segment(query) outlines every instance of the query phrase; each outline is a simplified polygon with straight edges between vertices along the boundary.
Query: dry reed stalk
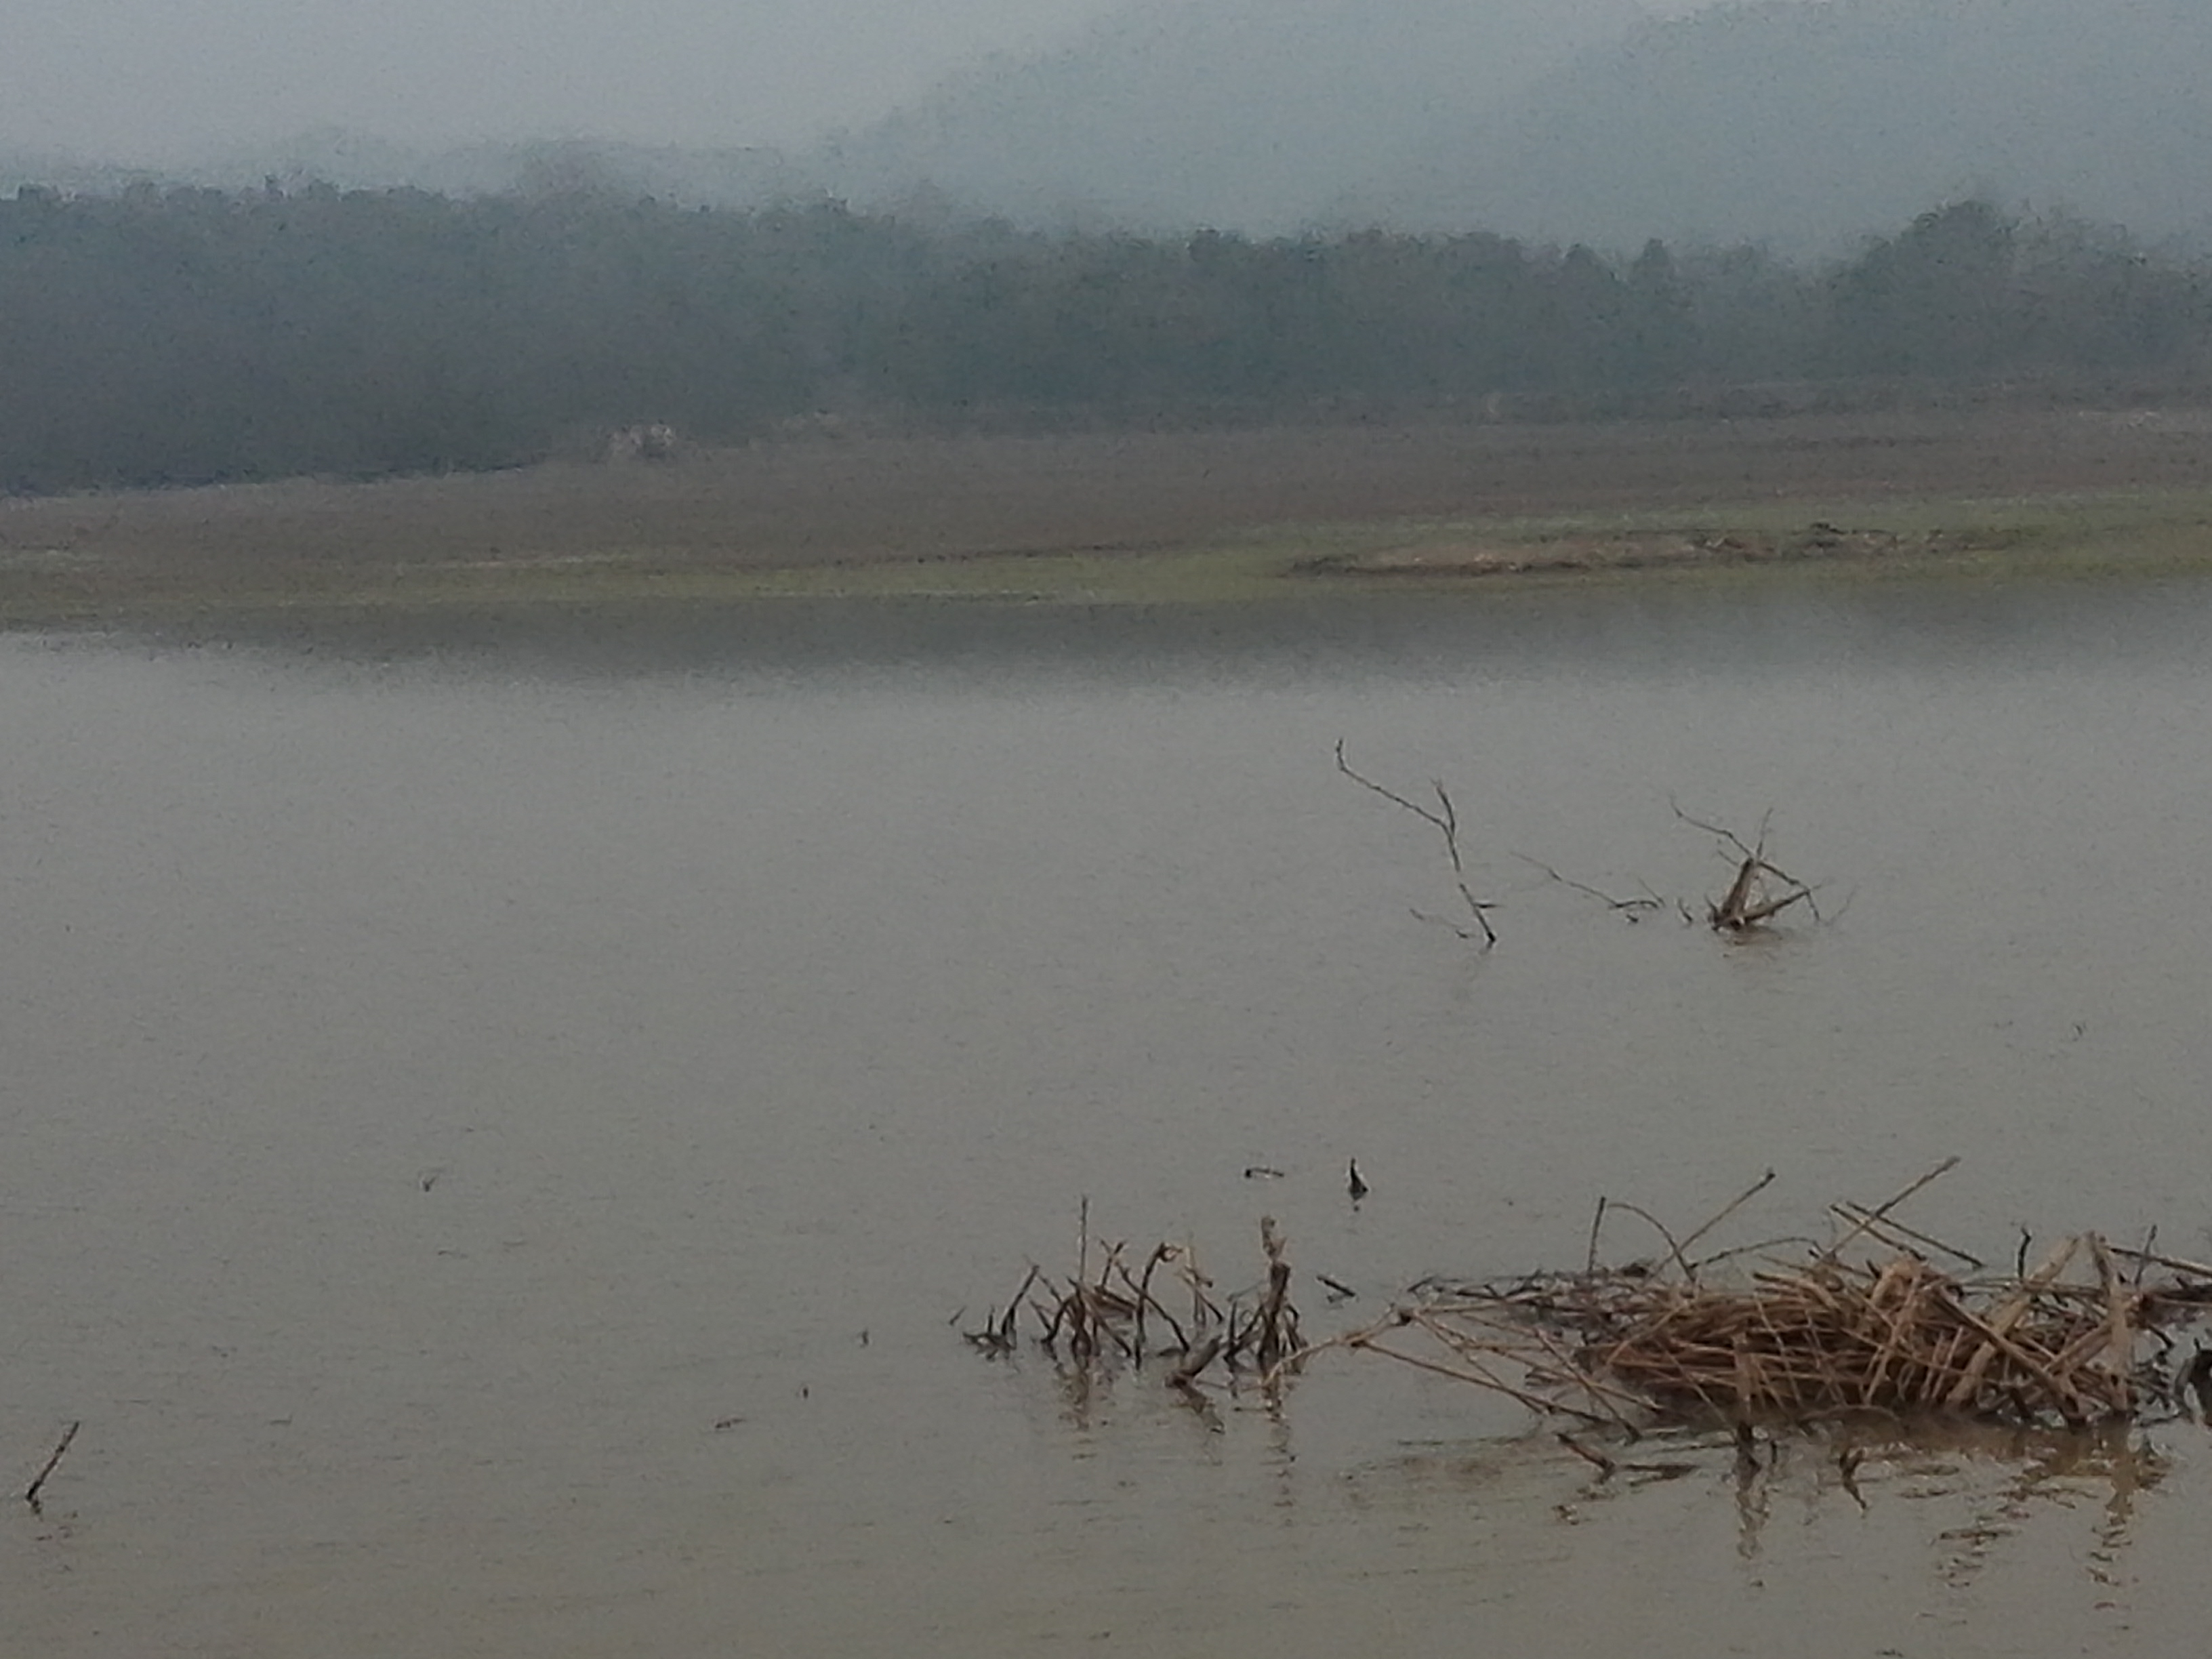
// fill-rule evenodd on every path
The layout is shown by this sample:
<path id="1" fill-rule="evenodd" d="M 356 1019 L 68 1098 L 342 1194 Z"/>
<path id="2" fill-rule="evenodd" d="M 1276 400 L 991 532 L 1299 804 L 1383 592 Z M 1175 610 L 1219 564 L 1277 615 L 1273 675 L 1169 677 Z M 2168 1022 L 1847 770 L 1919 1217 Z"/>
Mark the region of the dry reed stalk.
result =
<path id="1" fill-rule="evenodd" d="M 1175 1389 L 1191 1392 L 1217 1360 L 1233 1375 L 1256 1366 L 1270 1378 L 1297 1361 L 1303 1344 L 1298 1312 L 1290 1296 L 1293 1277 L 1285 1242 L 1272 1217 L 1261 1218 L 1261 1243 L 1267 1268 L 1259 1292 L 1219 1300 L 1190 1246 L 1158 1243 L 1133 1267 L 1127 1243 L 1093 1239 L 1087 1198 L 1079 1207 L 1075 1272 L 1064 1281 L 1033 1264 L 1004 1310 L 989 1313 L 981 1328 L 964 1333 L 967 1340 L 989 1355 L 1002 1356 L 1017 1351 L 1016 1318 L 1025 1305 L 1037 1321 L 1036 1341 L 1044 1351 L 1082 1370 L 1126 1364 L 1139 1369 L 1153 1358 L 1174 1362 L 1164 1380 Z M 1155 1275 L 1165 1266 L 1190 1294 L 1189 1314 L 1179 1318 L 1155 1291 Z M 1172 1334 L 1161 1340 L 1153 1320 Z"/>

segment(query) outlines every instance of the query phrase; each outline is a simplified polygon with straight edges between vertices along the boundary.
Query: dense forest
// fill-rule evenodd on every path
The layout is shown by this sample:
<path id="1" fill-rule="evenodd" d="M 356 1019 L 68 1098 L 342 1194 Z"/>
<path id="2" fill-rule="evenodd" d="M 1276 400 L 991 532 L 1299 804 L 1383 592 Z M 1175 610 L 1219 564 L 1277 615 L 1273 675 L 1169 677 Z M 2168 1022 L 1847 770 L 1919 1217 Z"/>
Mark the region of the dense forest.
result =
<path id="1" fill-rule="evenodd" d="M 1656 242 L 1622 259 L 1479 234 L 1277 239 L 1058 234 L 862 215 L 833 204 L 714 212 L 581 192 L 473 198 L 311 187 L 297 192 L 135 191 L 78 198 L 28 188 L 0 203 L 0 489 L 26 492 L 320 473 L 349 476 L 506 465 L 549 456 L 624 423 L 659 422 L 698 441 L 738 441 L 822 412 L 919 424 L 1272 419 L 1333 407 L 1407 410 L 1508 398 L 1569 399 L 1583 411 L 1650 405 L 1656 389 L 1795 381 L 2190 379 L 2212 369 L 2212 271 L 2063 220 L 2015 220 L 1976 201 L 1931 211 L 1837 264 L 1796 265 L 1752 247 L 1684 254 Z"/>

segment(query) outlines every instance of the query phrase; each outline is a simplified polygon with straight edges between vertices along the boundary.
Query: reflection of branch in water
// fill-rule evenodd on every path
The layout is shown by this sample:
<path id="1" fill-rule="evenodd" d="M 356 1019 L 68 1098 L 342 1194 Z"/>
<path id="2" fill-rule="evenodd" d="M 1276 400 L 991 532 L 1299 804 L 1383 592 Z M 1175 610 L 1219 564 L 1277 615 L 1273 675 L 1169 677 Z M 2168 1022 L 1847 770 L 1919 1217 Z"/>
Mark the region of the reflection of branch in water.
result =
<path id="1" fill-rule="evenodd" d="M 1778 1456 L 1779 1441 L 1774 1442 L 1774 1453 L 1764 1464 L 1758 1455 L 1756 1436 L 1748 1423 L 1739 1423 L 1735 1430 L 1734 1492 L 1737 1517 L 1737 1554 L 1747 1565 L 1758 1559 L 1766 1524 L 1771 1516 L 1771 1486 L 1774 1459 Z"/>
<path id="2" fill-rule="evenodd" d="M 2094 1507 L 2094 1538 L 2084 1555 L 2087 1576 L 2102 1591 L 2132 1582 L 2121 1564 L 2132 1545 L 2141 1496 L 2163 1481 L 2171 1462 L 2140 1430 L 2119 1422 L 2074 1431 L 1951 1420 L 1906 1425 L 1893 1418 L 1868 1417 L 1773 1432 L 1745 1425 L 1669 1431 L 1626 1442 L 1597 1426 L 1554 1437 L 1590 1468 L 1589 1479 L 1571 1506 L 1571 1518 L 1587 1521 L 1652 1485 L 1701 1474 L 1716 1499 L 1725 1491 L 1734 1509 L 1736 1555 L 1747 1565 L 1761 1558 L 1777 1498 L 1802 1498 L 1809 1518 L 1826 1510 L 1831 1519 L 1869 1516 L 1901 1525 L 1924 1499 L 1950 1499 L 1963 1510 L 1928 1540 L 1938 1571 L 1954 1588 L 1972 1583 L 1998 1558 L 2001 1544 L 2041 1521 Z"/>
<path id="3" fill-rule="evenodd" d="M 1838 1427 L 1835 1458 L 1846 1492 L 1870 1511 L 1881 1502 L 1881 1481 L 1866 1473 L 1871 1466 L 1887 1471 L 1886 1478 L 1929 1481 L 1916 1491 L 1923 1497 L 1959 1496 L 1969 1500 L 1966 1519 L 1938 1534 L 1944 1578 L 1956 1587 L 1973 1580 L 1990 1565 L 1998 1545 L 2043 1514 L 2075 1511 L 2086 1500 L 2101 1500 L 2088 1573 L 2100 1585 L 2118 1583 L 2118 1559 L 2131 1545 L 2138 1498 L 2164 1480 L 2170 1460 L 2131 1424 L 2114 1421 L 2069 1431 L 1954 1421 L 1903 1429 L 1896 1424 Z M 1985 1486 L 1977 1475 L 1997 1474 L 1995 1484 Z"/>
<path id="4" fill-rule="evenodd" d="M 2133 1527 L 2139 1493 L 2155 1487 L 2168 1467 L 2165 1459 L 2146 1443 L 2139 1461 L 2124 1461 L 2115 1472 L 2096 1530 L 2097 1547 L 2089 1553 L 2090 1575 L 2100 1583 L 2116 1589 L 2129 1580 L 2118 1571 L 2120 1557 L 2133 1542 Z"/>

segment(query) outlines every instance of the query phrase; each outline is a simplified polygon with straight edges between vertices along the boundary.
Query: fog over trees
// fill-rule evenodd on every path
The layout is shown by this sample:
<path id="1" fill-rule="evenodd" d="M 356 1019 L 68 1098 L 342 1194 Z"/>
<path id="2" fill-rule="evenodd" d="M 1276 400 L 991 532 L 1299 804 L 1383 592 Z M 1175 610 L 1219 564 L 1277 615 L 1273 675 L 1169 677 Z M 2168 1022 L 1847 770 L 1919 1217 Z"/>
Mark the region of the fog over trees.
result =
<path id="1" fill-rule="evenodd" d="M 1665 412 L 1750 383 L 1821 383 L 1863 398 L 1868 379 L 2181 380 L 2212 370 L 2212 271 L 2062 218 L 2020 221 L 1975 200 L 1928 212 L 1839 263 L 1787 263 L 1755 246 L 1681 253 L 1655 240 L 1626 259 L 1476 233 L 1430 238 L 1380 232 L 1272 239 L 1036 234 L 992 222 L 926 225 L 825 204 L 752 212 L 700 210 L 585 190 L 476 198 L 316 187 L 239 194 L 185 190 L 76 198 L 27 188 L 0 204 L 0 489 L 41 491 L 319 473 L 350 476 L 511 465 L 594 447 L 613 427 L 660 422 L 699 441 L 742 441 L 833 410 L 847 419 L 925 425 L 1233 421 L 1521 406 L 1522 412 Z"/>
<path id="2" fill-rule="evenodd" d="M 2211 240 L 2212 8 L 2197 0 L 1751 0 L 1657 18 L 1622 0 L 1148 0 L 1113 15 L 1071 48 L 971 71 L 813 161 L 832 188 L 854 200 L 888 200 L 923 184 L 955 204 L 1031 223 L 1222 228 L 1262 234 L 1367 224 L 1443 232 L 1479 225 L 1526 239 L 1576 240 L 1629 252 L 1652 234 L 1679 242 L 1761 241 L 1791 252 L 1833 254 L 1938 201 L 1971 196 L 2129 224 L 2139 235 Z"/>
<path id="3" fill-rule="evenodd" d="M 548 85 L 570 100 L 557 122 L 453 143 L 465 53 L 495 51 L 483 18 L 515 15 L 540 0 L 459 0 L 434 27 L 416 0 L 349 22 L 346 51 L 313 58 L 314 25 L 297 7 L 256 33 L 252 52 L 191 62 L 191 27 L 173 7 L 159 28 L 100 36 L 106 56 L 94 77 L 79 30 L 28 30 L 33 56 L 0 53 L 1 181 L 110 188 L 136 179 L 250 189 L 263 179 L 475 192 L 535 187 L 547 170 L 587 167 L 634 191 L 696 205 L 758 206 L 800 198 L 1001 217 L 1028 228 L 1267 236 L 1367 228 L 1451 234 L 1478 227 L 1530 241 L 1582 242 L 1627 256 L 1654 235 L 1677 246 L 1759 242 L 1791 255 L 1834 257 L 1938 202 L 1978 196 L 2011 209 L 2065 213 L 2211 249 L 2212 7 L 2198 0 L 1051 0 L 1018 38 L 1058 42 L 977 58 L 891 112 L 852 115 L 857 93 L 819 101 L 846 130 L 821 143 L 791 140 L 791 112 L 759 96 L 768 56 L 794 52 L 816 76 L 833 56 L 830 28 L 703 19 L 706 0 L 641 0 L 636 15 L 602 13 L 583 33 L 515 41 L 482 61 L 480 118 L 543 107 Z M 162 108 L 209 127 L 208 94 L 258 65 L 248 107 L 327 111 L 293 136 L 150 155 L 118 137 L 114 153 L 33 154 L 127 83 L 143 88 L 118 132 L 149 131 Z M 896 25 L 845 29 L 856 76 L 869 46 L 925 27 L 905 12 Z M 73 101 L 35 56 L 65 35 L 82 86 Z M 372 67 L 396 88 L 388 125 L 366 125 Z M 126 64 L 142 36 L 172 42 L 173 62 Z M 436 61 L 410 63 L 407 20 L 419 21 Z M 962 0 L 971 26 L 1010 0 Z M 143 12 L 156 0 L 95 0 L 94 10 Z M 237 15 L 270 14 L 280 0 L 230 0 Z M 876 0 L 837 0 L 829 14 L 851 20 Z M 681 76 L 663 70 L 691 29 Z"/>

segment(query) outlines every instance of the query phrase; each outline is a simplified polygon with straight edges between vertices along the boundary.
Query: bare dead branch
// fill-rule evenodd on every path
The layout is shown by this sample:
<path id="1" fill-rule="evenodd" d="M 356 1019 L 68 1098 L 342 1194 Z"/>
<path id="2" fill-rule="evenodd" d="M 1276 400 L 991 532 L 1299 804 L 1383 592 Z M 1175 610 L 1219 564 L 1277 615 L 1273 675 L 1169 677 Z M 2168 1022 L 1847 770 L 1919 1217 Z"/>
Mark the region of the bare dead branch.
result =
<path id="1" fill-rule="evenodd" d="M 1658 1232 L 1668 1246 L 1670 1255 L 1687 1279 L 1695 1282 L 1695 1270 L 1684 1254 L 1683 1248 L 1665 1224 L 1650 1212 L 1637 1205 L 1621 1200 L 1607 1199 L 1607 1208 L 1623 1211 L 1641 1218 Z"/>
<path id="2" fill-rule="evenodd" d="M 1665 902 L 1647 889 L 1644 894 L 1626 898 L 1616 897 L 1585 883 L 1567 877 L 1553 867 L 1528 854 L 1516 852 L 1513 855 L 1541 872 L 1554 882 L 1597 899 L 1612 909 L 1630 914 L 1630 919 L 1634 921 L 1636 913 L 1663 908 Z"/>
<path id="3" fill-rule="evenodd" d="M 1719 838 L 1737 859 L 1736 872 L 1724 896 L 1708 902 L 1706 921 L 1714 932 L 1741 933 L 1760 927 L 1796 905 L 1803 903 L 1817 920 L 1820 920 L 1814 888 L 1794 877 L 1766 858 L 1765 849 L 1773 810 L 1762 815 L 1757 838 L 1748 844 L 1729 828 L 1691 816 L 1670 796 L 1669 806 L 1680 822 Z M 1779 884 L 1778 892 L 1770 884 Z"/>
<path id="4" fill-rule="evenodd" d="M 1869 1231 L 1884 1242 L 1901 1248 L 1918 1245 L 1948 1256 L 1977 1271 L 1984 1270 L 1988 1265 L 1984 1260 L 1936 1237 L 1886 1218 L 1870 1218 L 1863 1207 L 1848 1201 L 1839 1201 L 1830 1206 L 1832 1212 L 1848 1223 L 1869 1223 Z"/>
<path id="5" fill-rule="evenodd" d="M 1759 851 L 1746 844 L 1732 831 L 1723 827 L 1696 818 L 1683 810 L 1675 798 L 1669 795 L 1669 806 L 1678 819 L 1692 827 L 1712 835 L 1726 842 L 1744 859 L 1756 860 L 1761 856 Z"/>
<path id="6" fill-rule="evenodd" d="M 1776 1171 L 1770 1168 L 1756 1181 L 1747 1188 L 1701 1225 L 1682 1238 L 1677 1249 L 1678 1255 L 1686 1254 L 1689 1249 L 1725 1221 L 1744 1204 L 1770 1186 L 1777 1178 Z"/>
<path id="7" fill-rule="evenodd" d="M 1346 777 L 1437 829 L 1444 843 L 1455 884 L 1475 927 L 1471 931 L 1456 923 L 1414 910 L 1416 920 L 1447 927 L 1468 942 L 1480 939 L 1486 949 L 1496 945 L 1497 936 L 1486 914 L 1495 903 L 1476 898 L 1468 883 L 1459 836 L 1459 821 L 1455 802 L 1441 780 L 1431 780 L 1438 805 L 1430 808 L 1358 772 L 1348 763 L 1344 739 L 1338 739 L 1334 751 L 1336 767 Z"/>
<path id="8" fill-rule="evenodd" d="M 1823 1253 L 1820 1260 L 1833 1261 L 1862 1234 L 1886 1219 L 1891 1212 L 1929 1185 L 1956 1167 L 1962 1159 L 1955 1153 L 1944 1159 L 1878 1206 L 1862 1212 L 1855 1225 Z"/>

